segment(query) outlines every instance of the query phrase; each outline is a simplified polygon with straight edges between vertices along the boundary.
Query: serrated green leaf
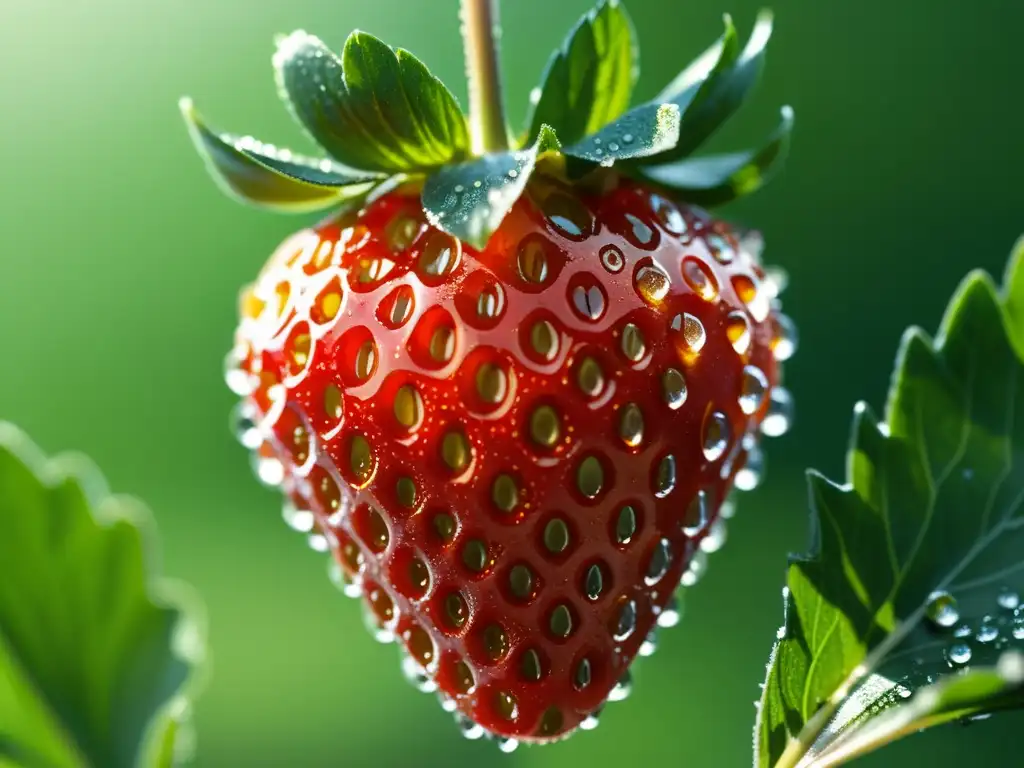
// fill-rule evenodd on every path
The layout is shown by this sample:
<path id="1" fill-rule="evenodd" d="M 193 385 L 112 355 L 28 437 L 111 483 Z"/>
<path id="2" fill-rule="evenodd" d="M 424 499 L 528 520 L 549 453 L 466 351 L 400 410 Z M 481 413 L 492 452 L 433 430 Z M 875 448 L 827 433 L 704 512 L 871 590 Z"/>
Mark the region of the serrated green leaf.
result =
<path id="1" fill-rule="evenodd" d="M 617 0 L 602 0 L 598 7 L 584 15 L 570 33 L 560 50 L 556 51 L 547 64 L 537 102 L 532 106 L 526 143 L 532 143 L 538 137 L 542 124 L 551 127 L 565 144 L 576 143 L 616 119 L 628 109 L 638 70 L 634 28 L 626 10 Z"/>
<path id="2" fill-rule="evenodd" d="M 492 233 L 498 228 L 508 212 L 522 194 L 540 156 L 548 152 L 558 152 L 559 146 L 558 139 L 549 127 L 543 126 L 536 142 L 531 148 L 490 154 L 469 162 L 441 169 L 426 180 L 422 195 L 422 202 L 425 213 L 432 224 L 477 248 L 483 248 Z"/>
<path id="3" fill-rule="evenodd" d="M 348 166 L 390 173 L 427 170 L 462 159 L 466 155 L 469 140 L 466 122 L 454 96 L 413 54 L 401 49 L 395 50 L 366 32 L 352 32 L 345 44 L 340 58 L 317 38 L 299 30 L 281 41 L 273 60 L 281 95 L 304 128 L 334 158 Z"/>
<path id="4" fill-rule="evenodd" d="M 657 101 L 667 100 L 679 106 L 682 115 L 679 139 L 674 147 L 656 158 L 660 164 L 674 162 L 687 158 L 706 141 L 739 107 L 757 82 L 763 66 L 765 50 L 772 33 L 772 15 L 765 10 L 759 16 L 749 39 L 742 52 L 737 55 L 735 34 L 730 17 L 726 17 L 726 30 L 720 41 L 692 64 L 669 85 Z M 709 62 L 717 56 L 714 65 L 709 67 Z"/>
<path id="5" fill-rule="evenodd" d="M 365 192 L 382 179 L 381 175 L 349 170 L 331 161 L 306 158 L 257 141 L 249 137 L 237 137 L 212 131 L 198 113 L 189 99 L 182 99 L 180 107 L 194 143 L 213 177 L 230 195 L 248 203 L 283 211 L 300 212 L 315 210 L 337 204 Z"/>
<path id="6" fill-rule="evenodd" d="M 854 707 L 843 716 L 861 729 L 874 713 L 855 712 L 860 690 L 881 681 L 912 691 L 967 665 L 991 666 L 1004 648 L 1024 645 L 1024 614 L 1019 606 L 1024 584 L 1024 362 L 1012 341 L 1013 316 L 1024 297 L 1024 281 L 1011 281 L 1001 298 L 988 276 L 975 272 L 964 281 L 949 307 L 936 340 L 913 328 L 904 337 L 883 424 L 863 404 L 857 408 L 845 485 L 840 486 L 812 473 L 810 485 L 814 538 L 811 556 L 794 560 L 788 571 L 784 628 L 772 656 L 755 735 L 757 766 L 794 766 L 809 750 L 828 751 L 830 733 L 852 733 L 834 726 L 837 713 Z M 999 706 L 1024 706 L 1024 692 L 1019 691 Z M 988 711 L 990 703 L 980 701 L 976 712 Z"/>
<path id="7" fill-rule="evenodd" d="M 722 205 L 754 192 L 764 185 L 773 173 L 783 162 L 787 153 L 793 122 L 793 110 L 786 106 L 782 111 L 781 123 L 761 148 L 751 151 L 687 159 L 674 163 L 642 167 L 640 174 L 647 179 L 678 193 L 688 202 L 707 207 Z"/>
<path id="8" fill-rule="evenodd" d="M 174 697 L 184 694 L 198 653 L 198 625 L 167 584 L 150 584 L 141 529 L 141 510 L 126 500 L 108 497 L 94 471 L 70 460 L 44 463 L 26 437 L 9 425 L 0 423 L 0 756 L 21 765 L 54 768 L 130 768 L 151 752 L 146 740 L 160 737 L 156 722 L 168 716 L 167 707 Z"/>
<path id="9" fill-rule="evenodd" d="M 659 154 L 674 146 L 680 131 L 680 112 L 675 104 L 656 104 L 652 103 L 635 108 L 595 134 L 561 150 L 564 155 L 577 161 L 570 169 L 570 175 L 580 176 L 598 166 L 611 167 L 615 162 Z"/>

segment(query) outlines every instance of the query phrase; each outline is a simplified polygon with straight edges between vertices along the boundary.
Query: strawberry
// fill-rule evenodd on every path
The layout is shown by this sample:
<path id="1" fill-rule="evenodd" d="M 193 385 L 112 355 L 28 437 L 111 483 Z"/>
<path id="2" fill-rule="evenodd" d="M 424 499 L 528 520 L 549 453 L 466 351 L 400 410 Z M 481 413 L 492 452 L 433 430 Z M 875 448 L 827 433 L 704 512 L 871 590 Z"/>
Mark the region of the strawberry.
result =
<path id="1" fill-rule="evenodd" d="M 794 351 L 795 331 L 779 310 L 778 281 L 761 268 L 758 236 L 738 231 L 702 209 L 755 189 L 785 149 L 791 114 L 763 149 L 749 154 L 693 159 L 688 155 L 736 106 L 755 78 L 771 26 L 763 16 L 742 53 L 729 18 L 723 39 L 651 104 L 625 111 L 633 78 L 631 26 L 620 4 L 606 1 L 582 20 L 550 63 L 528 129 L 512 149 L 498 107 L 476 80 L 468 127 L 451 96 L 412 55 L 355 32 L 338 58 L 305 32 L 284 39 L 275 58 L 279 83 L 295 114 L 334 159 L 310 160 L 257 142 L 215 134 L 183 103 L 194 138 L 218 178 L 237 196 L 281 209 L 335 208 L 328 219 L 285 240 L 242 297 L 234 348 L 228 358 L 227 382 L 243 399 L 237 414 L 241 441 L 254 451 L 257 474 L 287 497 L 286 517 L 318 549 L 332 552 L 347 593 L 363 596 L 372 633 L 405 648 L 405 668 L 424 690 L 435 690 L 471 736 L 487 733 L 509 748 L 521 741 L 547 742 L 592 725 L 604 702 L 625 695 L 633 658 L 652 649 L 654 628 L 677 622 L 676 588 L 697 579 L 703 553 L 719 546 L 732 485 L 751 489 L 762 471 L 758 434 L 782 434 L 792 416 L 778 363 Z M 472 72 L 493 73 L 493 3 L 464 2 Z"/>

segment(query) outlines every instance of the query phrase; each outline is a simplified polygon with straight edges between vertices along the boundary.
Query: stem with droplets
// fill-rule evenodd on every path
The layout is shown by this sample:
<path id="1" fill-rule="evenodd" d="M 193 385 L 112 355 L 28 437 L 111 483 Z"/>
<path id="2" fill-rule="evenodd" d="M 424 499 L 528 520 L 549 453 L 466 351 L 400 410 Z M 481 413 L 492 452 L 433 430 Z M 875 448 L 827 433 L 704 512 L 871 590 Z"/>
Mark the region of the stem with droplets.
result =
<path id="1" fill-rule="evenodd" d="M 497 42 L 499 35 L 498 0 L 461 0 L 461 14 L 467 73 L 469 83 L 470 129 L 473 153 L 478 156 L 488 152 L 507 150 L 509 145 L 502 101 Z"/>

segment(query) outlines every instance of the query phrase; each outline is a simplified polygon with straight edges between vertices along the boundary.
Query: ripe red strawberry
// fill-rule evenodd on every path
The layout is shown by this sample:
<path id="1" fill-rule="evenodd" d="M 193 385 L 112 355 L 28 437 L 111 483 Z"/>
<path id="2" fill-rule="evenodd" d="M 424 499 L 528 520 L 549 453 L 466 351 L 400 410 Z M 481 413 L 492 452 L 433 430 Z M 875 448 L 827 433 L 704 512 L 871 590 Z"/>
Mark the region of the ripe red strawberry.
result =
<path id="1" fill-rule="evenodd" d="M 785 431 L 790 405 L 776 362 L 792 353 L 793 333 L 750 240 L 693 205 L 673 203 L 673 197 L 716 203 L 756 186 L 761 172 L 783 147 L 784 134 L 756 155 L 655 165 L 630 164 L 677 150 L 687 135 L 686 115 L 696 109 L 690 141 L 721 92 L 762 52 L 763 25 L 741 56 L 729 23 L 714 67 L 689 76 L 690 96 L 629 112 L 596 136 L 577 136 L 567 116 L 563 128 L 576 143 L 563 149 L 550 127 L 538 127 L 531 149 L 496 151 L 452 168 L 466 139 L 456 122 L 418 115 L 441 139 L 419 144 L 381 138 L 350 151 L 377 170 L 398 171 L 388 163 L 436 164 L 425 184 L 411 172 L 369 194 L 385 177 L 354 172 L 326 161 L 313 164 L 248 140 L 225 140 L 207 131 L 187 109 L 200 146 L 234 191 L 263 203 L 337 202 L 345 190 L 357 203 L 285 241 L 245 293 L 227 380 L 241 396 L 242 441 L 256 452 L 258 473 L 268 484 L 281 485 L 290 502 L 288 520 L 335 556 L 351 593 L 363 595 L 377 637 L 404 644 L 412 673 L 462 719 L 470 736 L 485 730 L 506 743 L 553 740 L 589 724 L 607 699 L 621 696 L 631 663 L 656 626 L 675 623 L 674 594 L 716 524 L 733 483 L 752 488 L 761 471 L 757 434 Z M 279 79 L 310 131 L 338 158 L 354 165 L 338 125 L 325 127 L 319 89 L 303 90 L 303 78 L 330 82 L 318 41 L 299 32 L 278 53 Z M 395 56 L 359 34 L 333 68 L 345 70 L 332 103 L 342 117 L 359 114 L 360 54 L 381 82 L 414 68 L 404 51 Z M 620 5 L 607 2 L 583 21 L 547 73 L 551 84 L 588 34 L 614 41 L 628 27 Z M 466 3 L 468 27 L 486 5 Z M 591 68 L 620 65 L 602 60 L 594 50 Z M 630 143 L 652 151 L 630 155 Z"/>

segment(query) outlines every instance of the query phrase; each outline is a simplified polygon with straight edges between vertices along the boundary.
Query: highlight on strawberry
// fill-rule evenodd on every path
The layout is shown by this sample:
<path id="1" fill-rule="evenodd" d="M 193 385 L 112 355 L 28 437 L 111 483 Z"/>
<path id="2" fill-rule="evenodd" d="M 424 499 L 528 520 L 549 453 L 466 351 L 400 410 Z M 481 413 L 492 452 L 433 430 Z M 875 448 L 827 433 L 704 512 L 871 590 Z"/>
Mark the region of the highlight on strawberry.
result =
<path id="1" fill-rule="evenodd" d="M 496 1 L 462 0 L 471 103 L 467 118 L 452 94 L 416 57 L 362 32 L 351 33 L 339 56 L 313 35 L 298 31 L 280 40 L 273 60 L 281 97 L 324 154 L 314 158 L 210 129 L 187 99 L 180 104 L 195 143 L 216 179 L 236 198 L 283 212 L 327 211 L 325 219 L 285 240 L 240 297 L 240 320 L 225 372 L 229 386 L 241 397 L 235 424 L 262 481 L 284 493 L 286 521 L 332 557 L 345 594 L 362 597 L 372 635 L 404 648 L 403 668 L 423 691 L 434 692 L 470 738 L 488 735 L 510 750 L 520 742 L 549 742 L 594 726 L 605 703 L 627 696 L 632 662 L 654 650 L 656 630 L 679 621 L 678 589 L 695 583 L 724 538 L 730 490 L 755 488 L 764 470 L 759 437 L 784 434 L 793 416 L 780 365 L 797 346 L 793 324 L 780 310 L 781 274 L 761 266 L 761 236 L 719 220 L 707 210 L 757 190 L 786 154 L 793 115 L 783 107 L 780 124 L 760 148 L 730 155 L 693 155 L 737 109 L 759 78 L 772 19 L 762 13 L 744 46 L 727 16 L 723 35 L 648 103 L 630 106 L 639 65 L 632 23 L 621 3 L 606 0 L 582 18 L 550 60 L 521 130 L 509 130 L 503 113 L 495 45 Z"/>

